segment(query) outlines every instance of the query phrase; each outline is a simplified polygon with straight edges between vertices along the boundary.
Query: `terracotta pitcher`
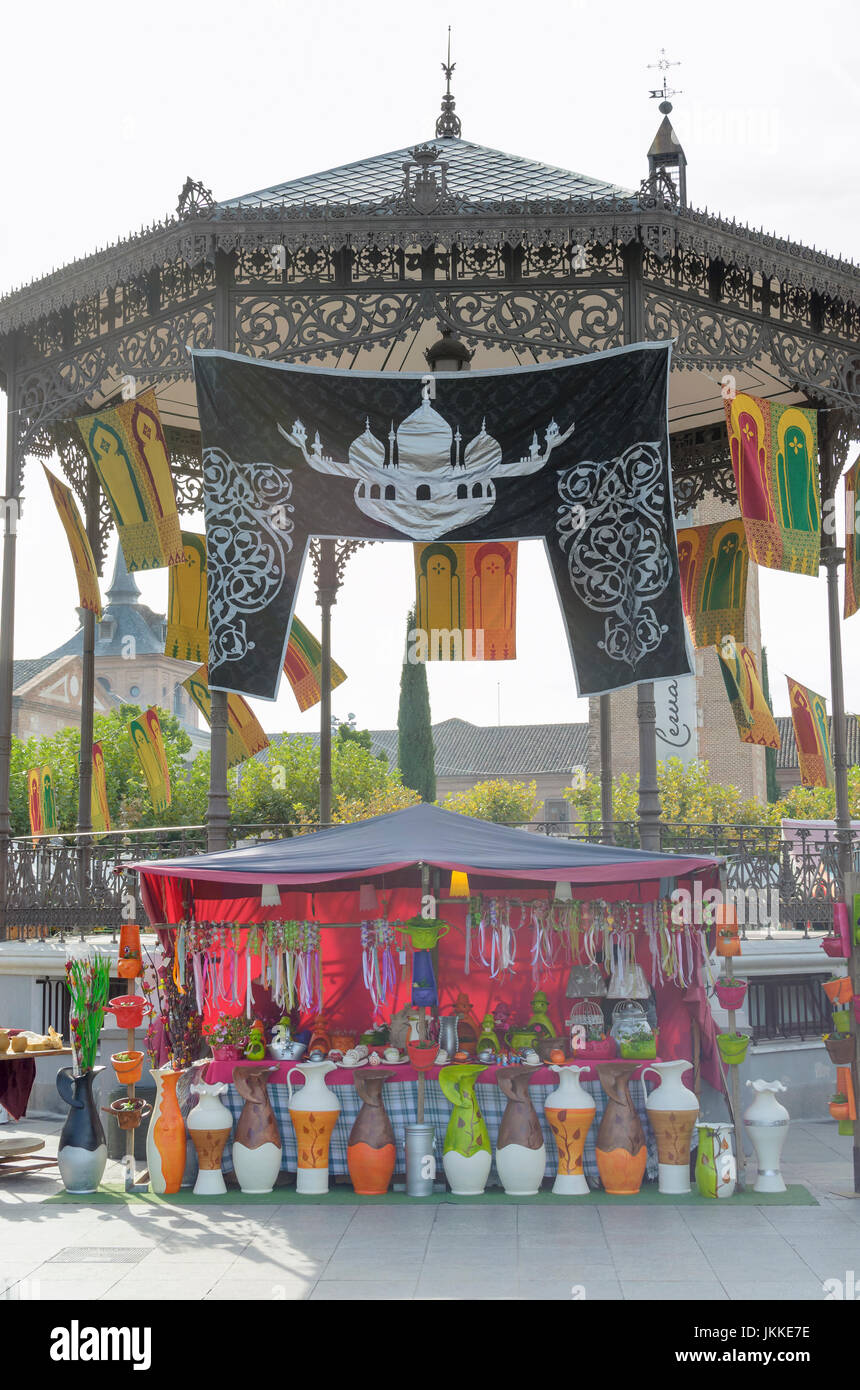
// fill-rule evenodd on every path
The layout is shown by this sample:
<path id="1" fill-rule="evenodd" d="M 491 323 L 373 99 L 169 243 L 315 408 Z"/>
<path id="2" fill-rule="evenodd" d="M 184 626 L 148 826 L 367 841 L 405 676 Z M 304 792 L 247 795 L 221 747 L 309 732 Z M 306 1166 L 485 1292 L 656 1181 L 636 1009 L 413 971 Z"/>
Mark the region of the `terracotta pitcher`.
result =
<path id="1" fill-rule="evenodd" d="M 278 1068 L 237 1066 L 234 1070 L 233 1082 L 245 1103 L 237 1125 L 232 1151 L 234 1171 L 243 1193 L 267 1193 L 271 1191 L 280 1171 L 282 1152 L 280 1134 L 270 1102 L 267 1087 L 268 1078 Z"/>
<path id="2" fill-rule="evenodd" d="M 394 1075 L 390 1070 L 376 1070 L 371 1074 L 356 1074 L 354 1081 L 355 1088 L 363 1103 L 350 1132 L 347 1150 L 347 1164 L 355 1192 L 360 1195 L 378 1195 L 386 1193 L 394 1170 L 396 1158 L 395 1138 L 392 1124 L 384 1106 L 382 1088 Z"/>
<path id="3" fill-rule="evenodd" d="M 497 1083 L 508 1100 L 498 1131 L 496 1155 L 496 1167 L 504 1189 L 510 1195 L 535 1195 L 539 1190 L 546 1168 L 546 1150 L 539 1119 L 529 1094 L 529 1086 L 532 1075 L 539 1067 L 531 1066 L 508 1066 L 497 1073 Z"/>
<path id="4" fill-rule="evenodd" d="M 629 1093 L 629 1085 L 633 1073 L 639 1064 L 634 1061 L 620 1061 L 600 1064 L 596 1068 L 600 1082 L 608 1097 L 606 1109 L 600 1124 L 596 1140 L 596 1155 L 598 1168 L 605 1191 L 612 1194 L 631 1195 L 639 1192 L 647 1163 L 647 1151 L 644 1132 L 638 1115 Z"/>

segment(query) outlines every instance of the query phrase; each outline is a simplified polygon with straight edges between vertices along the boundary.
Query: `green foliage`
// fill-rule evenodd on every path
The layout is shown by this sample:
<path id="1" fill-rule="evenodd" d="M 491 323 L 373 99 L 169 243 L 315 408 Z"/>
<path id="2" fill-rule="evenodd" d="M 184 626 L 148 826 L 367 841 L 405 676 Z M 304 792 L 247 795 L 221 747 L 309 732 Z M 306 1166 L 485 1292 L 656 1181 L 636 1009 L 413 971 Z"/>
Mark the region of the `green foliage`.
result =
<path id="1" fill-rule="evenodd" d="M 269 746 L 268 765 L 252 759 L 243 765 L 231 793 L 231 820 L 235 823 L 279 822 L 309 825 L 318 822 L 319 802 L 319 748 L 311 737 L 300 735 Z M 398 770 L 389 768 L 387 762 L 378 758 L 358 739 L 337 737 L 332 744 L 333 821 L 351 821 L 412 805 L 421 798 L 403 785 Z"/>
<path id="2" fill-rule="evenodd" d="M 444 808 L 459 813 L 502 824 L 526 824 L 536 819 L 537 807 L 537 789 L 535 780 L 528 783 L 514 782 L 499 778 L 482 782 L 465 791 L 448 794 L 443 803 Z"/>
<path id="3" fill-rule="evenodd" d="M 780 800 L 780 791 L 777 776 L 777 749 L 766 746 L 765 753 L 766 779 L 766 791 L 768 802 L 772 803 Z M 772 715 L 773 709 L 770 697 L 768 668 L 766 648 L 762 647 L 762 690 L 765 701 Z"/>
<path id="4" fill-rule="evenodd" d="M 410 662 L 404 658 L 401 680 L 398 716 L 398 763 L 404 785 L 415 790 L 423 801 L 434 802 L 436 797 L 435 757 L 426 671 L 424 662 Z M 415 627 L 415 611 L 413 607 L 407 618 L 407 651 L 409 648 L 409 635 Z"/>

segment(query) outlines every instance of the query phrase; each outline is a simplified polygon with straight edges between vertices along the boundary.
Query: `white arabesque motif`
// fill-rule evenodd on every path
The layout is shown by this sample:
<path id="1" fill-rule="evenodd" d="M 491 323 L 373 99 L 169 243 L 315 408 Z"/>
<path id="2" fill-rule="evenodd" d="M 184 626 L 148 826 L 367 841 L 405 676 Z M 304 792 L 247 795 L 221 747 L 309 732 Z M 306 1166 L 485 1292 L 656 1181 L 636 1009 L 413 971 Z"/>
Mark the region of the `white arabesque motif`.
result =
<path id="1" fill-rule="evenodd" d="M 479 433 L 462 448 L 462 436 L 434 408 L 425 393 L 418 408 L 396 428 L 392 420 L 386 444 L 375 435 L 366 419 L 364 432 L 351 443 L 346 461 L 325 455 L 318 430 L 309 449 L 308 432 L 300 419 L 295 421 L 290 432 L 278 425 L 281 435 L 302 454 L 309 466 L 318 472 L 356 479 L 354 502 L 364 514 L 419 541 L 438 538 L 490 512 L 496 499 L 494 479 L 526 476 L 542 470 L 554 449 L 573 435 L 573 422 L 563 433 L 553 419 L 547 424 L 543 451 L 535 431 L 527 457 L 505 464 L 500 444 L 487 432 L 485 420 Z"/>

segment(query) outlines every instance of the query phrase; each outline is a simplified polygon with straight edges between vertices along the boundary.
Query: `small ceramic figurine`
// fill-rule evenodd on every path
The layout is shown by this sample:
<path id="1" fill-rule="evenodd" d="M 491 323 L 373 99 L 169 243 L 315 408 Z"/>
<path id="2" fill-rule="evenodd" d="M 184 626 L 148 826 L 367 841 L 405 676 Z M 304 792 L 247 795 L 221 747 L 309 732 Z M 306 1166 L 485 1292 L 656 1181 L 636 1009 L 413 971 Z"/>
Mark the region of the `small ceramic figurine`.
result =
<path id="1" fill-rule="evenodd" d="M 261 1025 L 255 1024 L 251 1030 L 248 1042 L 245 1048 L 244 1055 L 246 1059 L 258 1061 L 265 1059 L 266 1051 L 266 1046 Z"/>
<path id="2" fill-rule="evenodd" d="M 384 1055 L 385 1063 L 392 1064 L 400 1063 L 401 1057 L 400 1051 L 394 1047 L 385 1048 Z"/>
<path id="3" fill-rule="evenodd" d="M 449 1060 L 448 1054 L 446 1050 L 440 1048 L 436 1055 L 434 1064 L 438 1066 L 442 1066 L 447 1064 Z"/>
<path id="4" fill-rule="evenodd" d="M 377 1067 L 381 1065 L 381 1060 L 378 1053 L 375 1052 L 370 1054 L 368 1061 L 370 1066 Z"/>

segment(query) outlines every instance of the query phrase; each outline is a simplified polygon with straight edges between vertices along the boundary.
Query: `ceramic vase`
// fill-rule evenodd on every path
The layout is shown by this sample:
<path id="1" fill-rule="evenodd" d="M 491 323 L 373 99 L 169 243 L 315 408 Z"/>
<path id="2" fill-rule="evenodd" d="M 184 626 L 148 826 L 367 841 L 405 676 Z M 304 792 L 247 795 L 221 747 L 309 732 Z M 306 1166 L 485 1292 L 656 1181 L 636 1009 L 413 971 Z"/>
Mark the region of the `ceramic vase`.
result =
<path id="1" fill-rule="evenodd" d="M 181 1187 L 186 1161 L 186 1132 L 177 1094 L 177 1086 L 183 1071 L 167 1069 L 150 1070 L 156 1086 L 156 1095 L 146 1139 L 146 1154 L 152 1192 L 160 1195 L 177 1193 Z"/>
<path id="2" fill-rule="evenodd" d="M 337 1069 L 333 1062 L 298 1063 L 286 1074 L 290 1094 L 289 1111 L 296 1135 L 298 1151 L 297 1193 L 319 1194 L 328 1192 L 330 1139 L 341 1110 L 341 1101 L 327 1085 L 325 1079 L 328 1073 Z M 296 1070 L 303 1076 L 305 1084 L 294 1092 L 290 1080 Z"/>
<path id="3" fill-rule="evenodd" d="M 104 1133 L 93 1098 L 92 1089 L 95 1073 L 93 1068 L 76 1075 L 70 1068 L 62 1068 L 56 1075 L 57 1090 L 70 1109 L 60 1135 L 57 1162 L 66 1191 L 78 1194 L 89 1193 L 97 1190 L 105 1169 L 107 1158 L 107 1146 Z"/>
<path id="4" fill-rule="evenodd" d="M 232 1128 L 232 1114 L 219 1098 L 229 1088 L 225 1082 L 210 1084 L 201 1082 L 190 1086 L 191 1094 L 198 1094 L 198 1103 L 190 1112 L 187 1121 L 187 1129 L 196 1150 L 198 1159 L 198 1172 L 193 1190 L 196 1195 L 213 1195 L 226 1193 L 226 1187 L 221 1168 L 222 1153 Z"/>
<path id="5" fill-rule="evenodd" d="M 587 1134 L 593 1122 L 596 1109 L 594 1100 L 583 1087 L 579 1079 L 581 1072 L 586 1069 L 578 1066 L 554 1065 L 550 1068 L 558 1074 L 559 1084 L 547 1097 L 544 1103 L 547 1120 L 554 1137 L 558 1153 L 558 1172 L 552 1190 L 556 1195 L 588 1195 L 589 1189 L 583 1170 L 583 1155 Z"/>
<path id="6" fill-rule="evenodd" d="M 533 1065 L 509 1067 L 497 1072 L 497 1083 L 508 1101 L 499 1127 L 496 1151 L 496 1165 L 500 1180 L 508 1196 L 537 1195 L 546 1170 L 546 1149 L 539 1119 L 529 1094 L 529 1086 L 532 1075 L 539 1068 Z"/>
<path id="7" fill-rule="evenodd" d="M 780 1193 L 787 1190 L 780 1169 L 781 1152 L 787 1136 L 790 1117 L 788 1111 L 776 1098 L 776 1092 L 785 1092 L 786 1088 L 780 1081 L 753 1080 L 746 1083 L 757 1093 L 743 1118 L 757 1156 L 757 1176 L 754 1185 L 754 1192 Z"/>
<path id="8" fill-rule="evenodd" d="M 280 1134 L 269 1099 L 267 1086 L 268 1078 L 278 1068 L 262 1066 L 256 1067 L 237 1066 L 234 1071 L 234 1085 L 245 1103 L 238 1122 L 232 1150 L 234 1171 L 243 1193 L 267 1193 L 271 1191 L 280 1171 L 282 1154 Z"/>
<path id="9" fill-rule="evenodd" d="M 393 1127 L 384 1106 L 382 1088 L 393 1075 L 391 1071 L 378 1070 L 365 1076 L 359 1072 L 354 1078 L 355 1089 L 363 1103 L 350 1132 L 347 1150 L 348 1170 L 356 1193 L 360 1195 L 380 1195 L 387 1192 L 395 1167 L 396 1151 Z"/>
<path id="10" fill-rule="evenodd" d="M 702 1196 L 719 1199 L 731 1197 L 736 1192 L 737 1168 L 731 1146 L 732 1124 L 723 1122 L 697 1122 L 695 1126 L 698 1132 L 698 1148 L 695 1172 L 697 1189 Z"/>
<path id="11" fill-rule="evenodd" d="M 463 1063 L 442 1068 L 438 1080 L 443 1093 L 453 1106 L 443 1145 L 443 1168 L 452 1192 L 456 1195 L 480 1195 L 483 1191 L 493 1163 L 488 1129 L 474 1093 L 477 1078 L 485 1069 L 484 1065 Z"/>
<path id="12" fill-rule="evenodd" d="M 598 1169 L 606 1193 L 621 1195 L 634 1195 L 640 1189 L 647 1162 L 647 1149 L 643 1129 L 629 1092 L 629 1083 L 638 1064 L 632 1061 L 599 1064 L 596 1068 L 600 1082 L 607 1096 L 607 1103 L 596 1138 L 596 1154 Z"/>
<path id="13" fill-rule="evenodd" d="M 689 1163 L 692 1136 L 699 1111 L 699 1103 L 695 1093 L 683 1083 L 683 1074 L 693 1066 L 683 1059 L 651 1065 L 643 1070 L 643 1077 L 649 1071 L 658 1073 L 660 1085 L 648 1095 L 646 1103 L 649 1119 L 656 1138 L 658 1151 L 659 1192 L 669 1194 L 685 1194 L 691 1191 Z"/>

